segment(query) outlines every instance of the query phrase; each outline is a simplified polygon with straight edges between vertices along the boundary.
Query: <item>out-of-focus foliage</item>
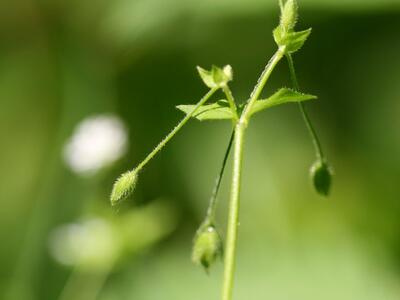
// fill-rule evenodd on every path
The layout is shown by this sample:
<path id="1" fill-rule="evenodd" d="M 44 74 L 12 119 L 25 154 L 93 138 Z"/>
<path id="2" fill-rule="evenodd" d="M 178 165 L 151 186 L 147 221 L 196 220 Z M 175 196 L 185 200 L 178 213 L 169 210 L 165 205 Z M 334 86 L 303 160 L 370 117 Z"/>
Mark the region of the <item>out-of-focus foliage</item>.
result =
<path id="1" fill-rule="evenodd" d="M 109 197 L 115 177 L 136 164 L 183 115 L 174 106 L 183 103 L 195 103 L 206 91 L 194 67 L 231 64 L 235 72 L 232 88 L 242 101 L 247 98 L 260 72 L 275 48 L 272 31 L 278 23 L 278 1 L 244 0 L 198 1 L 170 0 L 98 0 L 90 1 L 2 0 L 0 4 L 0 201 L 0 231 L 2 243 L 0 250 L 0 298 L 10 300 L 56 299 L 74 294 L 74 288 L 83 286 L 81 299 L 174 299 L 218 299 L 222 265 L 217 262 L 209 277 L 190 263 L 192 237 L 202 218 L 230 131 L 229 122 L 191 122 L 143 172 L 135 192 L 135 205 L 128 201 L 116 210 L 109 208 Z M 400 2 L 396 0 L 299 0 L 302 28 L 313 27 L 313 32 L 301 52 L 294 54 L 300 83 L 304 90 L 318 96 L 318 100 L 305 103 L 322 139 L 328 157 L 335 169 L 334 185 L 328 200 L 315 194 L 308 178 L 308 167 L 313 161 L 313 150 L 295 104 L 263 112 L 252 124 L 246 141 L 236 293 L 238 299 L 367 299 L 400 299 L 400 205 L 398 187 L 400 175 L 400 85 L 395 83 L 400 76 Z M 129 136 L 123 157 L 113 164 L 107 163 L 83 176 L 73 171 L 65 160 L 66 147 L 80 122 L 99 114 L 114 114 L 122 120 Z M 84 258 L 88 252 L 91 264 L 104 249 L 102 260 L 120 258 L 113 266 L 99 270 L 65 266 L 53 258 L 54 233 L 73 224 L 72 243 L 58 249 L 62 252 L 73 246 L 64 258 Z M 282 63 L 274 74 L 265 97 L 283 85 L 290 86 L 286 64 Z M 224 223 L 229 181 L 226 175 L 221 196 L 219 222 Z M 157 197 L 169 198 L 158 206 Z"/>

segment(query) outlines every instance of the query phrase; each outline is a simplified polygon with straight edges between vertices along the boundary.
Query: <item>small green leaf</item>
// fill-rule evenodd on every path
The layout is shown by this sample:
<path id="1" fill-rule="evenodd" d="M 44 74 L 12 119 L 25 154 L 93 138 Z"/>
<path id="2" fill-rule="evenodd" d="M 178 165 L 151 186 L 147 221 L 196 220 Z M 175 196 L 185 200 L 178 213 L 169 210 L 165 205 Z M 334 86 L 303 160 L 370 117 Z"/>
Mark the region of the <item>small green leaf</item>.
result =
<path id="1" fill-rule="evenodd" d="M 287 37 L 287 42 L 286 51 L 289 53 L 293 53 L 301 49 L 307 39 L 311 33 L 312 29 L 310 27 L 309 29 L 302 31 L 289 33 Z"/>
<path id="2" fill-rule="evenodd" d="M 197 69 L 200 76 L 203 81 L 207 87 L 211 88 L 215 87 L 215 83 L 213 78 L 212 73 L 211 71 L 208 71 L 198 66 L 197 65 Z"/>
<path id="3" fill-rule="evenodd" d="M 194 114 L 193 117 L 201 121 L 206 120 L 229 120 L 234 118 L 234 117 L 227 101 L 228 100 L 219 100 L 215 103 L 201 106 Z M 195 107 L 195 105 L 178 105 L 177 108 L 187 114 L 191 113 Z"/>
<path id="4" fill-rule="evenodd" d="M 283 31 L 281 26 L 279 24 L 273 31 L 273 36 L 276 43 L 279 47 L 284 46 L 284 40 L 283 42 L 284 35 L 284 31 Z"/>
<path id="5" fill-rule="evenodd" d="M 132 170 L 122 174 L 116 181 L 114 184 L 110 199 L 111 201 L 111 205 L 114 206 L 118 204 L 122 201 L 129 197 L 132 193 L 136 185 L 137 179 L 138 176 L 136 171 Z"/>
<path id="6" fill-rule="evenodd" d="M 285 51 L 288 53 L 293 53 L 299 50 L 304 44 L 307 39 L 311 33 L 312 29 L 310 28 L 306 30 L 297 32 L 293 31 L 286 32 L 280 27 L 282 26 L 278 26 L 273 32 L 274 39 L 278 46 L 281 47 L 285 46 Z"/>
<path id="7" fill-rule="evenodd" d="M 221 87 L 225 86 L 228 82 L 232 80 L 233 76 L 233 74 L 232 69 L 230 65 L 226 65 L 223 69 L 220 68 L 216 66 L 212 66 L 211 71 L 208 71 L 200 67 L 197 67 L 199 74 L 206 86 L 210 88 Z"/>
<path id="8" fill-rule="evenodd" d="M 317 97 L 313 95 L 300 93 L 288 88 L 282 88 L 274 94 L 268 98 L 263 100 L 257 100 L 252 109 L 251 114 L 267 109 L 271 107 L 286 103 L 293 102 L 300 102 L 308 100 L 316 99 Z"/>
<path id="9" fill-rule="evenodd" d="M 332 169 L 327 163 L 320 160 L 317 160 L 312 166 L 310 170 L 311 179 L 315 189 L 320 195 L 324 196 L 328 196 L 329 194 L 330 189 L 332 180 L 332 176 L 333 174 Z"/>

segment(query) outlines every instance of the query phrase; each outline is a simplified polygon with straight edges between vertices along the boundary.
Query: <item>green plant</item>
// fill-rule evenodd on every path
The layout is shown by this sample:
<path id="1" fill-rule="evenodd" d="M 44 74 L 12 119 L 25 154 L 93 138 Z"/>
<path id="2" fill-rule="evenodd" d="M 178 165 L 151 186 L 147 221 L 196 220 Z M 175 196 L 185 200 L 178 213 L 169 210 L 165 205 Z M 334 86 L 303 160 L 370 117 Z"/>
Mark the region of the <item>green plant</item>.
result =
<path id="1" fill-rule="evenodd" d="M 292 55 L 301 48 L 311 33 L 311 29 L 300 31 L 294 31 L 298 15 L 297 1 L 293 0 L 287 0 L 285 4 L 280 0 L 281 15 L 279 25 L 273 32 L 273 36 L 278 48 L 264 69 L 248 100 L 239 106 L 236 102 L 229 87 L 229 83 L 233 78 L 232 69 L 229 65 L 222 68 L 214 66 L 208 71 L 198 67 L 198 71 L 204 83 L 209 89 L 205 96 L 195 105 L 181 105 L 177 107 L 187 115 L 136 168 L 122 175 L 115 183 L 111 197 L 111 204 L 115 206 L 131 194 L 136 183 L 138 174 L 143 168 L 187 122 L 191 117 L 200 120 L 231 120 L 233 130 L 212 195 L 206 217 L 195 236 L 193 253 L 192 258 L 195 263 L 203 265 L 207 270 L 217 257 L 222 256 L 222 244 L 215 223 L 215 214 L 218 192 L 225 167 L 231 149 L 233 146 L 233 166 L 227 230 L 224 258 L 224 275 L 222 293 L 222 300 L 232 300 L 234 272 L 239 219 L 240 193 L 244 139 L 251 118 L 257 113 L 274 106 L 297 101 L 315 147 L 317 159 L 311 169 L 312 181 L 317 192 L 323 195 L 328 195 L 331 181 L 331 170 L 322 151 L 320 143 L 302 102 L 308 100 L 316 99 L 316 96 L 299 92 L 299 88 L 294 66 Z M 260 99 L 261 94 L 268 80 L 276 66 L 286 56 L 294 89 L 282 88 L 266 99 Z M 222 90 L 226 97 L 211 104 L 205 104 L 217 90 Z"/>

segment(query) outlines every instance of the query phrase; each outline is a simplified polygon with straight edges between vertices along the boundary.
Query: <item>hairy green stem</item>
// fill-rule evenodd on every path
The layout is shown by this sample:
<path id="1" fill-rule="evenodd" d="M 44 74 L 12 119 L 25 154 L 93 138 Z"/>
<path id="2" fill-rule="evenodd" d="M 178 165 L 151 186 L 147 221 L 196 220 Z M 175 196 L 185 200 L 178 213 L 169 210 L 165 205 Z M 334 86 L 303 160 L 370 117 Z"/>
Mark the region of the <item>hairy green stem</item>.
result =
<path id="1" fill-rule="evenodd" d="M 245 125 L 239 121 L 235 129 L 234 146 L 234 158 L 232 180 L 229 208 L 229 212 L 227 230 L 227 234 L 224 267 L 224 277 L 222 295 L 222 300 L 228 300 L 232 299 L 233 285 L 235 269 L 235 262 L 237 238 L 238 233 L 240 198 L 240 185 L 242 161 L 242 154 L 243 150 Z"/>
<path id="2" fill-rule="evenodd" d="M 233 143 L 234 135 L 234 130 L 233 130 L 225 153 L 220 171 L 216 179 L 215 185 L 210 199 L 209 206 L 207 211 L 206 222 L 209 223 L 213 223 L 215 222 L 215 218 L 217 203 L 217 197 L 220 186 L 225 169 L 226 163 L 230 153 L 231 148 Z"/>
<path id="3" fill-rule="evenodd" d="M 156 146 L 152 152 L 147 155 L 147 157 L 134 169 L 137 171 L 141 170 L 170 140 L 192 117 L 197 110 L 204 104 L 208 101 L 211 96 L 218 90 L 218 86 L 214 88 L 210 89 L 207 93 L 197 104 L 194 108 L 191 113 L 187 114 L 165 138 Z"/>
<path id="4" fill-rule="evenodd" d="M 268 63 L 265 68 L 251 94 L 247 104 L 240 118 L 240 120 L 246 123 L 249 121 L 251 110 L 254 104 L 258 99 L 265 85 L 277 63 L 281 60 L 283 56 L 285 51 L 285 47 L 280 47 L 273 56 Z"/>
<path id="5" fill-rule="evenodd" d="M 317 158 L 322 161 L 326 160 L 325 159 L 324 154 L 322 150 L 322 147 L 315 129 L 305 109 L 304 103 L 300 102 L 299 103 L 299 108 L 307 128 L 311 137 L 316 153 Z M 296 74 L 293 60 L 291 54 L 287 53 L 286 56 L 288 62 L 290 73 L 291 78 L 293 86 L 296 91 L 299 91 L 299 86 Z"/>
<path id="6" fill-rule="evenodd" d="M 234 157 L 232 178 L 230 199 L 226 243 L 225 250 L 224 273 L 222 293 L 222 300 L 231 300 L 233 291 L 236 260 L 236 251 L 238 231 L 239 221 L 240 193 L 241 178 L 243 151 L 245 133 L 251 114 L 251 108 L 257 100 L 272 72 L 284 55 L 285 48 L 280 48 L 270 60 L 261 75 L 254 89 L 251 94 L 249 99 L 235 127 L 234 146 Z"/>

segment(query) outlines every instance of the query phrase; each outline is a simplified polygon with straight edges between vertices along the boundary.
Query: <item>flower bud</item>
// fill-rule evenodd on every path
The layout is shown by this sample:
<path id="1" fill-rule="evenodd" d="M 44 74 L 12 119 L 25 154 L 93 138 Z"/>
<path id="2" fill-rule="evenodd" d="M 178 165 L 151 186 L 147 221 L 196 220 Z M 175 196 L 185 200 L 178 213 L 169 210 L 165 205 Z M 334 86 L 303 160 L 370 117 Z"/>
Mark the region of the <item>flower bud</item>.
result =
<path id="1" fill-rule="evenodd" d="M 200 228 L 194 240 L 193 250 L 192 255 L 192 260 L 196 265 L 201 265 L 205 268 L 206 272 L 212 264 L 217 258 L 222 256 L 222 242 L 220 237 L 218 233 L 213 225 L 208 225 Z"/>
<path id="2" fill-rule="evenodd" d="M 127 198 L 131 195 L 136 185 L 137 179 L 138 176 L 136 171 L 132 170 L 124 173 L 118 178 L 114 184 L 110 199 L 111 201 L 111 205 L 114 206 L 116 205 Z"/>
<path id="3" fill-rule="evenodd" d="M 210 71 L 204 69 L 200 67 L 197 67 L 200 76 L 205 84 L 210 88 L 221 87 L 225 86 L 228 82 L 232 80 L 233 76 L 232 68 L 230 65 L 226 65 L 225 67 L 221 69 L 221 68 L 214 66 L 213 65 Z"/>
<path id="4" fill-rule="evenodd" d="M 226 85 L 227 83 L 233 79 L 233 71 L 231 66 L 229 65 L 227 65 L 222 68 L 222 69 L 218 67 L 214 66 L 213 65 L 211 71 L 213 78 L 213 79 L 216 85 L 221 87 L 222 86 Z"/>
<path id="5" fill-rule="evenodd" d="M 332 173 L 333 173 L 331 168 L 326 162 L 319 160 L 317 160 L 312 166 L 310 170 L 311 179 L 315 189 L 319 194 L 324 196 L 328 196 L 330 189 L 332 178 Z"/>
<path id="6" fill-rule="evenodd" d="M 295 0 L 287 0 L 283 7 L 281 12 L 280 25 L 285 32 L 289 32 L 289 31 L 293 30 L 296 24 L 298 16 L 298 8 L 297 1 Z"/>

